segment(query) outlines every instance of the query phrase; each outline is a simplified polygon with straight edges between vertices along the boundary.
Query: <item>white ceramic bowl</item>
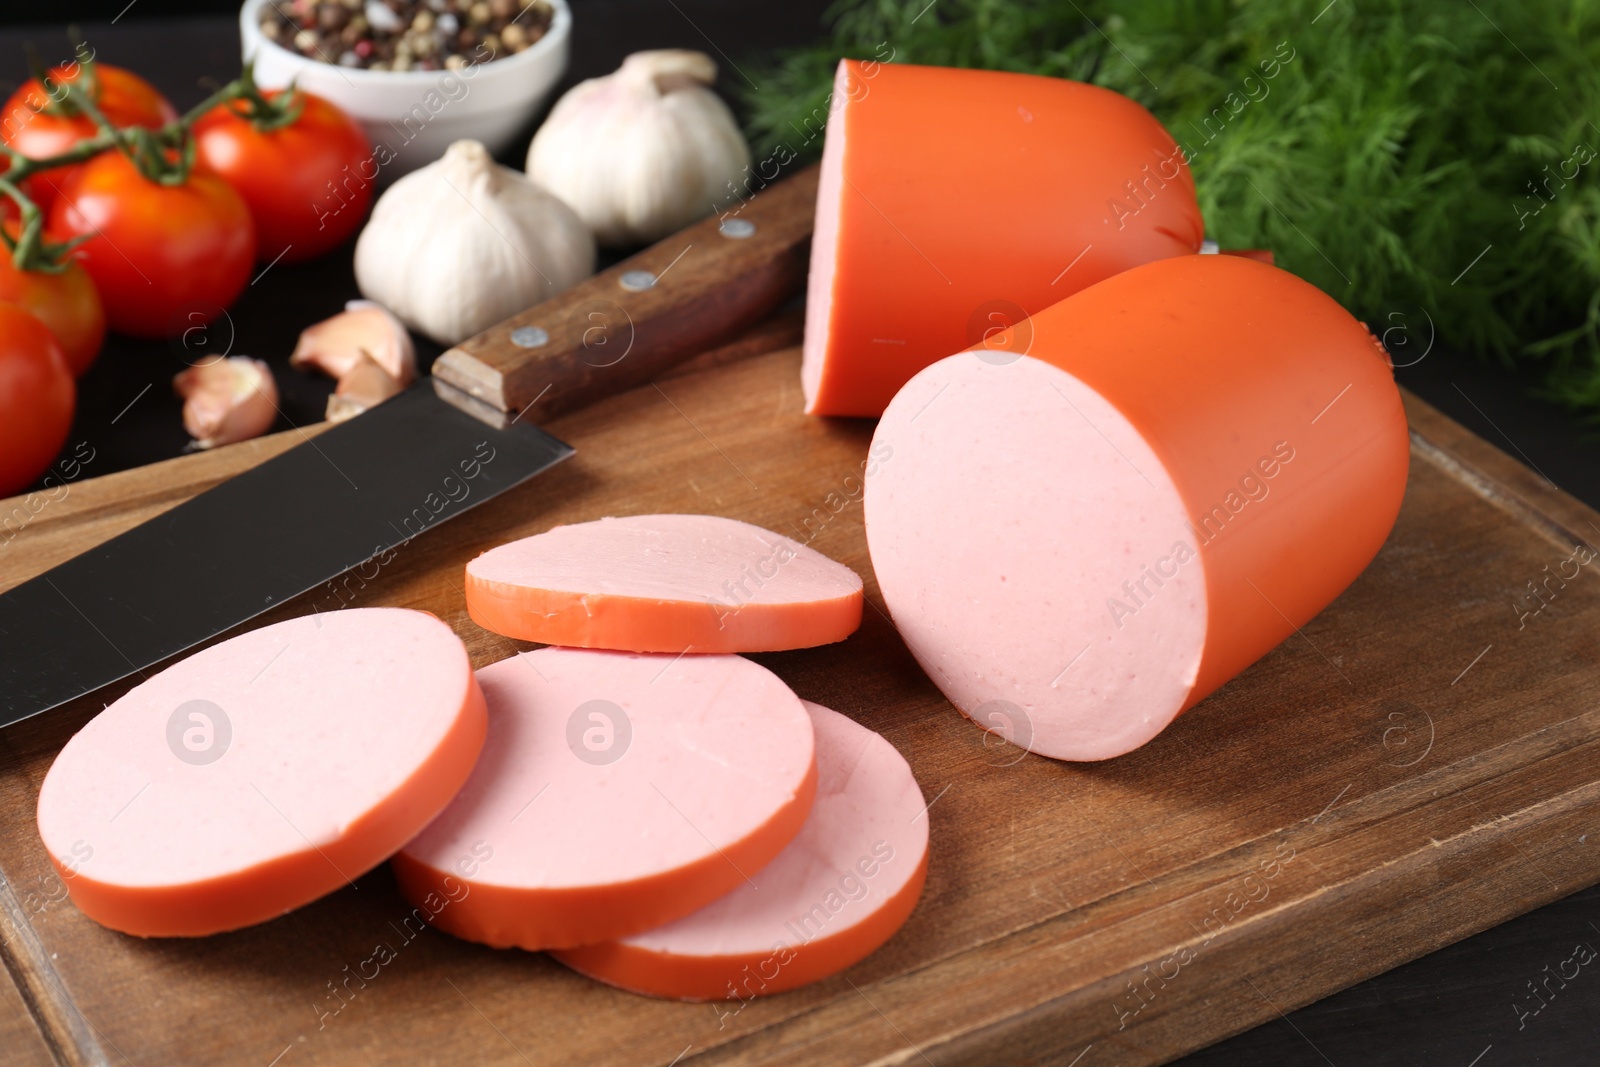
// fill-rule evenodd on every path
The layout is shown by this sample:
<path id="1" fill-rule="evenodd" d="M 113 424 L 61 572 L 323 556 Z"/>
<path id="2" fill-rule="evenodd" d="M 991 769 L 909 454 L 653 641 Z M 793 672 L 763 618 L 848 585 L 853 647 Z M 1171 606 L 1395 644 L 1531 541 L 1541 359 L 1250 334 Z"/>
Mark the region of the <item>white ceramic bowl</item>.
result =
<path id="1" fill-rule="evenodd" d="M 299 87 L 333 102 L 360 122 L 372 141 L 382 180 L 388 180 L 438 159 L 452 142 L 462 139 L 480 140 L 493 154 L 503 152 L 548 96 L 567 69 L 571 16 L 566 0 L 547 0 L 555 13 L 547 34 L 521 52 L 471 66 L 463 71 L 374 71 L 314 61 L 266 39 L 259 28 L 260 9 L 272 0 L 244 0 L 240 15 L 243 58 L 255 60 L 255 81 L 264 88 L 282 88 L 293 80 Z"/>

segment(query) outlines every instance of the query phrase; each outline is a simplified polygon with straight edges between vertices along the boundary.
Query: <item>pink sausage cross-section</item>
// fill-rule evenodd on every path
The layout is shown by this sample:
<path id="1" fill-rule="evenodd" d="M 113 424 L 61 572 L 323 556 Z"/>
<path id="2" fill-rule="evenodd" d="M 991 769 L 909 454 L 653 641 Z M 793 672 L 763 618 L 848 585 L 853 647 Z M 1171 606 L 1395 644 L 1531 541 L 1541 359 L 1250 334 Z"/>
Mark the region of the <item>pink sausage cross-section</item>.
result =
<path id="1" fill-rule="evenodd" d="M 847 567 L 790 538 L 739 520 L 714 515 L 657 514 L 607 518 L 559 527 L 492 548 L 466 565 L 466 599 L 471 618 L 486 628 L 510 637 L 556 645 L 679 654 L 772 651 L 809 647 L 843 640 L 859 626 L 862 609 L 862 579 Z"/>
<path id="2" fill-rule="evenodd" d="M 268 920 L 346 885 L 393 854 L 444 809 L 470 774 L 486 733 L 485 705 L 464 646 L 447 625 L 428 613 L 392 608 L 352 608 L 268 625 L 213 645 L 161 671 L 116 700 L 78 732 L 61 751 L 42 784 L 36 817 L 44 844 L 75 905 L 102 925 L 141 936 L 195 936 L 229 930 Z"/>
<path id="3" fill-rule="evenodd" d="M 623 937 L 680 918 L 734 889 L 783 850 L 804 825 L 816 792 L 815 742 L 811 722 L 799 699 L 770 670 L 735 655 L 651 655 L 551 647 L 511 657 L 478 671 L 491 718 L 483 757 L 455 801 L 392 861 L 402 892 L 446 932 L 496 947 L 559 948 Z"/>
<path id="4" fill-rule="evenodd" d="M 555 957 L 584 974 L 635 992 L 687 1000 L 743 1000 L 788 990 L 842 971 L 879 948 L 904 924 L 917 903 L 925 881 L 928 853 L 928 811 L 909 765 L 886 739 L 834 711 L 806 701 L 817 734 L 818 796 L 803 830 L 779 856 L 728 895 L 675 922 L 614 941 L 558 952 Z"/>
<path id="5" fill-rule="evenodd" d="M 1100 760 L 1129 752 L 1303 626 L 1360 575 L 1396 521 L 1406 482 L 1409 440 L 1401 399 L 1382 345 L 1333 299 L 1289 273 L 1241 257 L 1198 255 L 1166 259 L 1121 273 L 1045 310 L 981 348 L 948 357 L 919 373 L 895 397 L 877 427 L 873 446 L 893 447 L 894 460 L 866 485 L 864 514 L 873 567 L 896 626 L 929 676 L 964 714 L 1031 751 L 1061 759 Z"/>

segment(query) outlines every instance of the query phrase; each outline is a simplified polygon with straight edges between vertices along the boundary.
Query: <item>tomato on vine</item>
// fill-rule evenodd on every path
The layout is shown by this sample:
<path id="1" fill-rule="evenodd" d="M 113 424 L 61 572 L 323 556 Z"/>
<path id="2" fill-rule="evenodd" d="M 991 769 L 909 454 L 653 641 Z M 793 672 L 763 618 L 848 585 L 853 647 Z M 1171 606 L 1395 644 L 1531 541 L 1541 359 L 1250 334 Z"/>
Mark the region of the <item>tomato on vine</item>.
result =
<path id="1" fill-rule="evenodd" d="M 42 256 L 35 265 L 25 268 L 17 264 L 12 250 L 17 234 L 15 223 L 6 226 L 7 247 L 0 248 L 0 304 L 15 305 L 32 314 L 46 326 L 59 343 L 73 376 L 81 376 L 94 361 L 100 350 L 106 330 L 104 310 L 94 283 L 81 265 L 69 256 Z"/>
<path id="2" fill-rule="evenodd" d="M 179 119 L 176 110 L 152 85 L 132 72 L 88 59 L 60 64 L 46 73 L 45 81 L 31 79 L 15 91 L 4 106 L 4 122 L 0 126 L 0 141 L 27 158 L 43 159 L 63 154 L 100 132 L 96 121 L 66 87 L 82 94 L 113 127 L 158 129 Z M 35 176 L 23 188 L 42 208 L 50 205 L 76 168 L 67 166 Z"/>
<path id="3" fill-rule="evenodd" d="M 0 498 L 24 490 L 49 467 L 64 443 L 69 432 L 76 399 L 74 382 L 63 352 L 48 328 L 31 314 L 15 306 L 0 303 Z"/>
<path id="4" fill-rule="evenodd" d="M 243 96 L 220 103 L 204 114 L 192 128 L 199 162 L 231 184 L 246 201 L 256 224 L 258 251 L 263 260 L 301 261 L 316 257 L 346 242 L 361 224 L 371 203 L 377 168 L 368 139 L 355 121 L 328 101 L 304 91 L 256 91 L 246 71 Z"/>
<path id="5" fill-rule="evenodd" d="M 48 231 L 57 238 L 81 240 L 75 253 L 99 291 L 111 329 L 138 337 L 161 338 L 220 316 L 249 283 L 256 251 L 253 221 L 245 201 L 222 178 L 155 151 L 141 152 L 139 161 L 125 151 L 106 151 L 87 162 L 50 210 Z"/>

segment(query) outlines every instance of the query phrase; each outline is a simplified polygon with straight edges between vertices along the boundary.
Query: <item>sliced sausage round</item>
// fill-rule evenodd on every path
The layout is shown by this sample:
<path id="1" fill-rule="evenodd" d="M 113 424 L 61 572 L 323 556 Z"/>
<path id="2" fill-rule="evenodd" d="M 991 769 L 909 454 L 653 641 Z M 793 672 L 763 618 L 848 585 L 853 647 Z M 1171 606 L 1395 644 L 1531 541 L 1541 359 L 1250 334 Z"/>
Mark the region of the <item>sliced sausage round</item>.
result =
<path id="1" fill-rule="evenodd" d="M 771 671 L 737 656 L 648 655 L 547 647 L 493 664 L 478 672 L 491 715 L 484 755 L 455 802 L 392 861 L 402 891 L 435 925 L 455 935 L 497 947 L 556 948 L 621 937 L 680 918 L 730 891 L 780 853 L 803 826 L 816 790 L 813 726 L 799 699 Z"/>
<path id="2" fill-rule="evenodd" d="M 108 927 L 143 936 L 191 936 L 229 930 L 268 920 L 341 887 L 389 857 L 439 813 L 468 778 L 486 734 L 485 706 L 464 646 L 447 625 L 430 614 L 390 607 L 326 612 L 265 626 L 203 649 L 146 680 L 107 707 L 65 745 L 42 783 L 36 815 L 43 842 L 72 899 L 87 916 Z"/>
<path id="3" fill-rule="evenodd" d="M 556 958 L 586 975 L 635 992 L 686 1000 L 747 999 L 791 989 L 840 972 L 877 950 L 903 925 L 916 905 L 925 881 L 928 852 L 928 816 L 922 795 L 906 761 L 886 739 L 832 710 L 806 702 L 815 729 L 818 782 L 816 802 L 801 833 L 776 859 L 726 896 L 677 921 L 623 939 L 556 952 Z"/>
<path id="4" fill-rule="evenodd" d="M 471 561 L 466 568 L 466 597 L 470 616 L 485 628 L 507 636 L 546 644 L 643 652 L 706 653 L 773 651 L 809 647 L 842 640 L 860 626 L 863 584 L 854 571 L 789 538 L 754 525 L 719 516 L 662 514 L 611 518 L 562 526 L 494 548 Z"/>

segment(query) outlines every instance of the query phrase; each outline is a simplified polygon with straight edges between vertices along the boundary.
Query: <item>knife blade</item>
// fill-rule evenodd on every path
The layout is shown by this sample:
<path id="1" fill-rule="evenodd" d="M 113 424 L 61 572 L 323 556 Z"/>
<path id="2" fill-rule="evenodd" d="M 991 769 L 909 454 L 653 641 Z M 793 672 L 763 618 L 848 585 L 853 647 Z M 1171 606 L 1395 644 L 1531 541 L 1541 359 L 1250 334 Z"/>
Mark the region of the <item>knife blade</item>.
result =
<path id="1" fill-rule="evenodd" d="M 533 308 L 445 352 L 428 378 L 364 414 L 308 437 L 304 442 L 0 595 L 0 728 L 145 670 L 352 569 L 383 566 L 405 542 L 527 480 L 573 454 L 573 448 L 538 429 L 536 423 L 633 387 L 754 324 L 803 287 L 817 183 L 815 166 L 779 182 Z"/>

